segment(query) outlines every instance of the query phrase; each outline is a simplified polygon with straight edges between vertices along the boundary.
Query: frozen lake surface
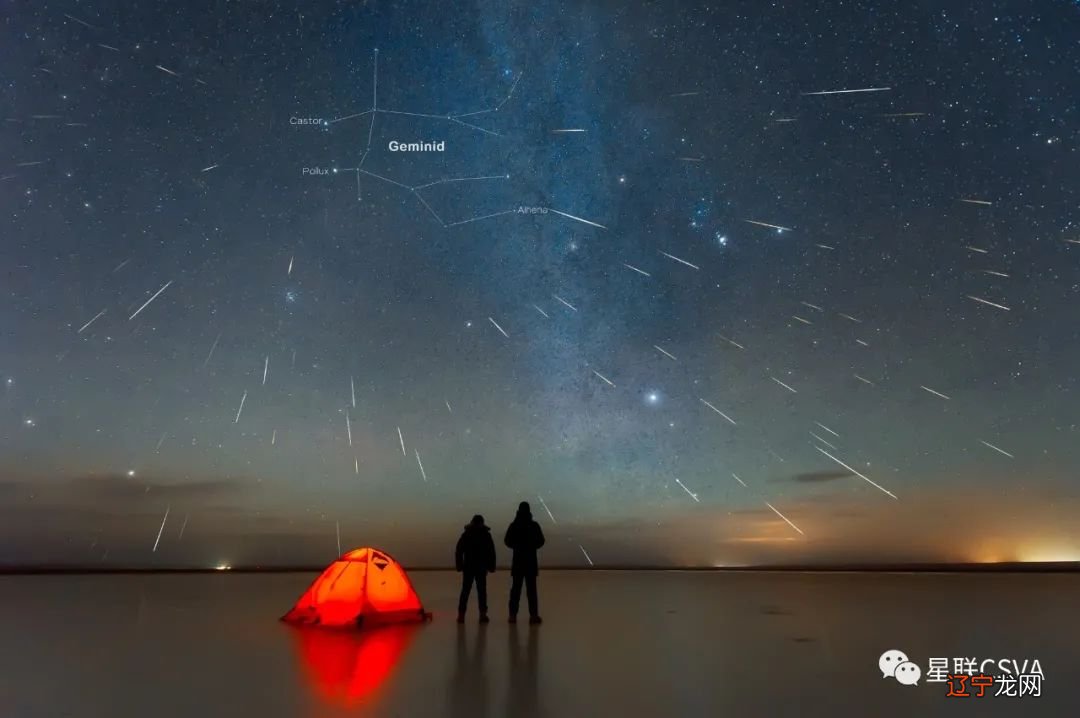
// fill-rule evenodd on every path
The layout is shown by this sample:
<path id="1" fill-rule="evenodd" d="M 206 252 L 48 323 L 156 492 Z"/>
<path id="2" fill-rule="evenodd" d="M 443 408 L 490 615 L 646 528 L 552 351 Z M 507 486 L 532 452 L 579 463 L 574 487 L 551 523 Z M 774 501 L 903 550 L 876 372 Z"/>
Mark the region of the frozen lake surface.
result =
<path id="1" fill-rule="evenodd" d="M 1080 716 L 1080 693 L 1074 683 L 1080 660 L 1080 575 L 895 574 L 551 571 L 540 576 L 542 627 L 505 623 L 506 572 L 491 576 L 492 624 L 479 626 L 473 604 L 465 626 L 454 623 L 458 576 L 449 572 L 413 572 L 412 581 L 435 620 L 426 625 L 353 634 L 294 628 L 277 621 L 317 574 L 175 574 L 0 577 L 0 715 L 26 718 L 332 717 L 344 715 L 421 718 L 429 716 L 597 717 L 604 716 Z M 887 649 L 900 649 L 926 673 L 928 657 L 1039 659 L 1044 675 L 1040 696 L 946 698 L 947 684 L 923 681 L 912 687 L 882 677 L 877 658 Z"/>

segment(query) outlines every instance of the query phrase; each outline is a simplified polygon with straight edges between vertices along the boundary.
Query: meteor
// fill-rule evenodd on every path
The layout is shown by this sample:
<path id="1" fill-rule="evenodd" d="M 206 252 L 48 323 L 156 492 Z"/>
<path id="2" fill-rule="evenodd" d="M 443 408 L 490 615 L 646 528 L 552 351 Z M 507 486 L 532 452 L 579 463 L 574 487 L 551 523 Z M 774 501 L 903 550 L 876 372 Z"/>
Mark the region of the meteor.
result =
<path id="1" fill-rule="evenodd" d="M 749 219 L 745 219 L 742 221 L 756 225 L 774 229 L 778 230 L 779 232 L 788 231 L 793 231 L 793 228 L 772 224 Z"/>
<path id="2" fill-rule="evenodd" d="M 508 334 L 505 332 L 499 324 L 495 322 L 495 320 L 488 316 L 489 321 L 504 337 L 509 338 Z"/>
<path id="3" fill-rule="evenodd" d="M 983 200 L 962 198 L 958 198 L 958 201 L 973 204 L 985 206 L 992 206 L 992 202 Z"/>
<path id="4" fill-rule="evenodd" d="M 676 477 L 675 481 L 694 501 L 700 503 L 698 496 L 687 487 Z"/>
<path id="5" fill-rule="evenodd" d="M 689 267 L 696 270 L 700 269 L 698 266 L 680 258 L 662 251 L 660 251 L 660 254 L 673 260 Z"/>
<path id="6" fill-rule="evenodd" d="M 181 76 L 179 74 L 172 71 L 160 65 L 155 65 L 156 68 L 173 76 L 177 77 Z"/>
<path id="7" fill-rule="evenodd" d="M 802 535 L 805 535 L 803 531 L 800 529 L 786 517 L 778 510 L 768 502 L 765 502 L 766 506 L 772 510 L 775 513 L 784 521 L 795 530 Z"/>
<path id="8" fill-rule="evenodd" d="M 772 380 L 786 389 L 793 393 L 798 393 L 795 389 L 774 377 L 770 377 Z"/>
<path id="9" fill-rule="evenodd" d="M 1012 311 L 1009 307 L 999 304 L 977 297 L 970 295 L 965 295 L 969 298 L 977 302 L 1007 311 Z"/>
<path id="10" fill-rule="evenodd" d="M 726 420 L 733 425 L 737 425 L 736 422 L 709 402 L 699 397 L 699 401 L 701 402 Z"/>
<path id="11" fill-rule="evenodd" d="M 246 390 L 243 394 L 242 398 L 234 423 L 238 423 L 239 419 L 240 418 L 245 401 L 246 401 L 247 392 Z"/>
<path id="12" fill-rule="evenodd" d="M 656 345 L 653 345 L 653 349 L 654 348 L 661 353 L 673 360 L 677 360 L 675 356 L 666 351 L 662 348 Z"/>
<path id="13" fill-rule="evenodd" d="M 998 447 L 980 439 L 980 443 L 1010 458 L 1015 458 L 1013 455 Z"/>
<path id="14" fill-rule="evenodd" d="M 164 291 L 172 283 L 172 279 L 162 287 L 129 317 L 129 321 L 134 319 L 138 314 Z"/>
<path id="15" fill-rule="evenodd" d="M 870 88 L 846 89 L 840 90 L 822 91 L 808 92 L 800 93 L 804 96 L 815 96 L 841 94 L 876 92 L 887 91 L 892 89 L 889 87 L 872 87 Z"/>
<path id="16" fill-rule="evenodd" d="M 594 370 L 592 370 L 594 374 L 606 383 L 612 387 L 615 387 L 615 384 L 598 372 Z"/>
<path id="17" fill-rule="evenodd" d="M 928 387 L 921 385 L 920 384 L 920 388 L 932 394 L 949 401 L 950 397 Z"/>
<path id="18" fill-rule="evenodd" d="M 101 316 L 107 312 L 104 309 L 96 315 L 80 328 L 77 332 L 77 334 L 80 334 L 92 324 Z"/>
<path id="19" fill-rule="evenodd" d="M 819 447 L 815 447 L 815 449 L 855 475 L 869 483 L 876 488 L 880 490 L 894 499 L 899 499 L 896 495 L 877 484 L 861 473 Z"/>
<path id="20" fill-rule="evenodd" d="M 156 552 L 164 527 L 168 517 L 169 513 L 171 507 L 167 506 L 167 508 L 160 527 L 159 532 L 156 539 L 153 547 L 152 552 Z"/>
<path id="21" fill-rule="evenodd" d="M 575 307 L 568 302 L 557 295 L 552 295 L 555 299 L 573 311 L 578 311 Z"/>
<path id="22" fill-rule="evenodd" d="M 606 230 L 608 228 L 602 225 L 555 209 L 549 208 L 550 211 L 554 213 L 598 228 Z"/>

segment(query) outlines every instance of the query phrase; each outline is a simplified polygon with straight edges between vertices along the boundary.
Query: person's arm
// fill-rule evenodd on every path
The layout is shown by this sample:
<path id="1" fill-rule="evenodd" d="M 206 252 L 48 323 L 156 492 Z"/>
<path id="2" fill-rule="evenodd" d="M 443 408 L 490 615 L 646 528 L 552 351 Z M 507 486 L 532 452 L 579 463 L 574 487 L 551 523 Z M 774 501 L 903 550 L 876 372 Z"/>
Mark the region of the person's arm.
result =
<path id="1" fill-rule="evenodd" d="M 463 571 L 464 567 L 465 552 L 464 548 L 465 540 L 465 536 L 463 533 L 456 544 L 455 553 L 455 570 L 459 572 Z"/>
<path id="2" fill-rule="evenodd" d="M 535 548 L 538 549 L 544 546 L 545 542 L 545 538 L 541 528 L 538 522 L 534 523 L 536 534 L 536 543 Z"/>
<path id="3" fill-rule="evenodd" d="M 513 534 L 514 530 L 514 524 L 512 523 L 508 527 L 504 537 L 504 544 L 509 548 L 514 549 L 514 538 Z"/>
<path id="4" fill-rule="evenodd" d="M 493 539 L 490 534 L 487 534 L 487 547 L 488 561 L 487 559 L 488 571 L 491 573 L 495 572 L 496 568 L 496 548 Z"/>

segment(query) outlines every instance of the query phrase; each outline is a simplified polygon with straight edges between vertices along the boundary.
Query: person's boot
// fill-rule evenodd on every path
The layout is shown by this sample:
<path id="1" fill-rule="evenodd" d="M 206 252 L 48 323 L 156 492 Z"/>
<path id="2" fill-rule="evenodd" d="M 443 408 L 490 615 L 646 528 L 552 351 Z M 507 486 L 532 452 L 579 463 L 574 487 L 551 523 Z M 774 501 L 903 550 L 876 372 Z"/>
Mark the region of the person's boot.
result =
<path id="1" fill-rule="evenodd" d="M 479 618 L 479 622 L 482 624 L 487 624 L 490 620 L 487 614 L 486 613 L 482 613 Z"/>
<path id="2" fill-rule="evenodd" d="M 542 619 L 539 615 L 535 615 L 530 617 L 529 622 L 531 625 L 542 624 Z"/>
<path id="3" fill-rule="evenodd" d="M 459 612 L 457 616 L 457 623 L 464 623 L 465 621 L 465 615 L 463 612 Z"/>

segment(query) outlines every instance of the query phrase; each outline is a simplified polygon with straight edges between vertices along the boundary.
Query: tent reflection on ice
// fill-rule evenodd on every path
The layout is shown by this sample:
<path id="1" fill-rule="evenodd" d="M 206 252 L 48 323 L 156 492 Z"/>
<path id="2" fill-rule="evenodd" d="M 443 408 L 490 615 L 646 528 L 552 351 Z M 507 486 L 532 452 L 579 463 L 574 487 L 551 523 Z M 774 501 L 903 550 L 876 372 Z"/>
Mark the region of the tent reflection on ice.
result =
<path id="1" fill-rule="evenodd" d="M 425 621 L 430 619 L 430 614 L 426 613 L 406 573 L 397 561 L 384 552 L 366 547 L 352 550 L 342 556 L 325 569 L 281 620 L 292 624 L 343 628 Z"/>
<path id="2" fill-rule="evenodd" d="M 349 708 L 376 699 L 380 691 L 394 673 L 419 627 L 415 625 L 393 625 L 370 631 L 295 630 L 295 645 L 303 676 L 312 692 L 319 700 L 330 705 Z"/>

